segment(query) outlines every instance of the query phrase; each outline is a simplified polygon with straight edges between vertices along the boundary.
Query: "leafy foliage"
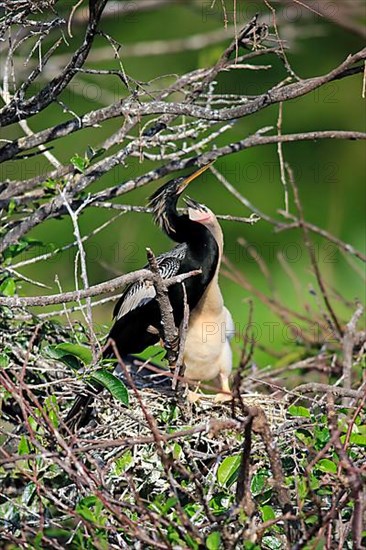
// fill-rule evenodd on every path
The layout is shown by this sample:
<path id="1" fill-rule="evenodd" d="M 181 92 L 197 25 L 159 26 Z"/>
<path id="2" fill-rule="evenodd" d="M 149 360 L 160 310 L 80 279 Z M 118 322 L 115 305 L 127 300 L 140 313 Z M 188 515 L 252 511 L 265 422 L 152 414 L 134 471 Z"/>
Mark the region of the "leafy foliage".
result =
<path id="1" fill-rule="evenodd" d="M 80 434 L 81 439 L 75 448 L 66 432 L 62 436 L 62 419 L 68 406 L 66 396 L 72 398 L 74 382 L 66 383 L 75 367 L 69 357 L 88 365 L 92 357 L 81 325 L 74 342 L 61 325 L 48 322 L 41 326 L 36 318 L 24 325 L 23 335 L 15 330 L 19 322 L 7 315 L 2 322 L 2 335 L 11 333 L 11 348 L 6 346 L 1 358 L 1 397 L 3 405 L 2 437 L 4 451 L 0 473 L 2 496 L 0 502 L 1 530 L 5 538 L 23 535 L 34 548 L 67 543 L 69 548 L 118 548 L 120 544 L 132 545 L 138 527 L 144 546 L 153 548 L 155 542 L 197 550 L 203 546 L 210 550 L 231 547 L 250 549 L 283 548 L 286 532 L 271 463 L 260 437 L 254 435 L 250 476 L 250 491 L 255 510 L 250 514 L 235 503 L 244 441 L 242 425 L 246 418 L 236 407 L 237 423 L 230 428 L 214 428 L 216 422 L 231 418 L 230 406 L 218 407 L 205 399 L 191 411 L 188 427 L 186 406 L 153 390 L 144 393 L 144 402 L 150 417 L 146 417 L 133 392 L 129 392 L 130 408 L 126 410 L 127 396 L 113 389 L 115 382 L 104 384 L 110 391 L 108 399 L 112 407 L 103 405 L 106 396 L 97 404 L 98 428 L 89 427 Z M 352 484 L 344 485 L 344 479 L 363 464 L 366 439 L 366 416 L 361 408 L 355 416 L 353 409 L 337 406 L 332 413 L 326 404 L 308 401 L 305 405 L 291 405 L 276 418 L 271 427 L 281 459 L 284 485 L 289 493 L 309 549 L 318 540 L 316 527 L 335 514 L 344 526 L 351 520 L 355 504 Z M 271 415 L 277 403 L 256 394 L 251 398 Z M 37 340 L 28 354 L 27 371 L 19 378 L 31 336 L 38 331 Z M 106 372 L 97 369 L 92 376 L 102 382 Z M 344 548 L 352 548 L 349 534 L 344 542 Z M 257 544 L 249 542 L 250 533 L 256 533 Z M 214 438 L 207 424 L 208 417 L 214 430 Z M 154 433 L 165 434 L 160 441 Z"/>
<path id="2" fill-rule="evenodd" d="M 0 297 L 7 306 L 0 306 L 0 541 L 6 550 L 55 548 L 77 550 L 140 548 L 229 550 L 320 549 L 331 545 L 348 550 L 366 545 L 361 523 L 364 508 L 366 425 L 364 387 L 366 361 L 364 329 L 359 331 L 363 310 L 352 298 L 364 291 L 363 274 L 356 263 L 366 258 L 349 240 L 361 246 L 360 198 L 353 146 L 366 135 L 349 129 L 357 126 L 362 80 L 352 89 L 354 76 L 364 73 L 365 49 L 354 53 L 361 36 L 358 0 L 337 3 L 337 16 L 331 16 L 320 1 L 315 14 L 305 3 L 294 2 L 302 17 L 301 24 L 287 20 L 289 0 L 277 0 L 275 9 L 263 1 L 263 14 L 250 16 L 252 6 L 235 1 L 232 14 L 226 1 L 196 3 L 154 2 L 90 2 L 88 17 L 81 2 L 7 0 L 0 14 L 0 52 L 4 61 L 0 125 L 12 127 L 0 146 L 0 162 L 4 162 L 4 181 L 0 182 L 1 248 Z M 221 158 L 212 168 L 222 195 L 205 186 L 197 191 L 220 213 L 228 191 L 241 202 L 238 216 L 251 211 L 249 222 L 261 220 L 252 243 L 244 240 L 241 223 L 227 231 L 230 249 L 224 265 L 230 305 L 240 316 L 240 339 L 233 344 L 236 363 L 233 404 L 217 405 L 207 396 L 191 407 L 179 394 L 153 384 L 128 388 L 113 363 L 97 360 L 96 340 L 103 342 L 106 330 L 96 328 L 89 310 L 97 304 L 89 302 L 51 312 L 19 307 L 18 295 L 34 294 L 56 279 L 58 293 L 74 282 L 77 289 L 110 268 L 107 261 L 91 260 L 84 247 L 121 215 L 134 211 L 143 230 L 145 207 L 118 203 L 124 195 L 173 172 Z M 89 423 L 76 434 L 69 431 L 64 421 L 76 394 L 88 392 L 93 384 L 103 385 Z M 107 247 L 108 238 L 115 238 L 115 227 L 102 235 L 97 252 L 108 248 L 119 271 L 129 270 L 139 247 L 130 240 L 137 228 L 128 222 L 124 227 L 122 247 Z M 306 53 L 307 63 L 298 77 L 288 61 L 310 30 Z M 291 148 L 291 167 L 283 151 L 295 139 L 312 145 L 297 157 Z M 177 39 L 177 19 L 191 32 L 199 17 L 203 34 Z M 160 40 L 145 50 L 149 32 L 162 29 L 173 41 Z M 134 59 L 132 78 L 124 69 L 125 51 L 144 55 Z M 119 213 L 96 227 L 94 211 Z M 320 138 L 342 141 L 341 149 L 311 143 Z M 308 255 L 294 266 L 289 250 L 293 247 Z M 268 258 L 252 252 L 257 243 L 269 244 Z M 329 41 L 331 24 L 354 30 L 347 38 L 344 28 Z M 104 96 L 92 102 L 87 95 L 89 82 Z M 280 250 L 267 241 L 271 229 L 285 246 Z M 314 64 L 319 52 L 318 31 L 323 39 L 323 67 Z M 253 147 L 272 143 L 264 162 Z M 332 130 L 287 134 L 308 127 L 327 128 L 329 116 Z M 333 178 L 348 163 L 353 177 Z M 346 83 L 343 110 L 332 104 L 342 99 L 340 82 Z M 254 331 L 269 328 L 267 340 L 256 340 Z M 348 213 L 344 207 L 338 182 L 347 190 Z M 343 225 L 338 236 L 326 231 L 327 213 L 329 227 Z M 148 362 L 156 352 L 148 348 L 140 357 Z M 145 15 L 156 6 L 155 27 Z M 273 339 L 272 327 L 283 328 L 282 336 Z M 249 295 L 248 320 L 241 303 Z M 246 219 L 228 215 L 224 219 L 243 223 Z M 157 48 L 166 55 L 152 63 Z M 347 131 L 333 129 L 345 119 Z M 153 363 L 166 364 L 160 351 Z M 331 73 L 328 51 L 335 49 Z M 304 210 L 300 195 L 311 205 Z M 107 43 L 110 53 L 106 60 L 103 48 Z M 232 27 L 221 29 L 235 16 Z M 182 49 L 172 63 L 174 49 Z M 32 279 L 42 272 L 43 282 Z M 115 40 L 123 35 L 123 48 Z M 252 168 L 262 176 L 252 178 Z M 59 269 L 48 269 L 54 260 Z M 175 25 L 165 25 L 168 16 Z"/>

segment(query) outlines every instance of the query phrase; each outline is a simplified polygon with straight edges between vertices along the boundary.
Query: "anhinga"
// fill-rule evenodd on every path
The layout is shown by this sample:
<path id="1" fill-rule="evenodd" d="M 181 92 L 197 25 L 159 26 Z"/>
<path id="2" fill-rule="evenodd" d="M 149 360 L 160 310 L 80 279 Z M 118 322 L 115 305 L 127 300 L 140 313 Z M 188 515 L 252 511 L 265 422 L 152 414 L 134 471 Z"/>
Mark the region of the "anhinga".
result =
<path id="1" fill-rule="evenodd" d="M 186 298 L 190 313 L 183 359 L 185 366 L 185 377 L 190 381 L 204 381 L 218 378 L 222 390 L 227 399 L 229 390 L 229 381 L 232 365 L 231 350 L 227 336 L 233 329 L 233 322 L 230 314 L 224 306 L 218 282 L 218 274 L 223 248 L 223 236 L 221 228 L 214 214 L 205 206 L 187 198 L 188 214 L 178 214 L 177 209 L 177 200 L 189 183 L 195 179 L 207 169 L 208 164 L 186 177 L 180 177 L 170 181 L 158 189 L 150 198 L 149 205 L 152 209 L 154 221 L 170 238 L 179 244 L 169 251 L 156 258 L 159 270 L 163 279 L 195 270 L 201 270 L 201 274 L 185 279 Z M 115 322 L 108 337 L 114 341 L 121 357 L 141 352 L 149 346 L 158 343 L 162 337 L 161 315 L 159 305 L 155 297 L 155 288 L 150 282 L 138 281 L 128 286 L 124 291 L 114 309 Z M 66 422 L 69 426 L 84 425 L 89 417 L 93 394 L 78 396 L 67 417 Z M 168 293 L 176 326 L 179 327 L 184 317 L 184 295 L 181 282 L 169 287 Z M 113 349 L 109 346 L 104 352 L 104 358 L 113 356 Z M 103 388 L 94 386 L 92 391 L 96 393 Z"/>

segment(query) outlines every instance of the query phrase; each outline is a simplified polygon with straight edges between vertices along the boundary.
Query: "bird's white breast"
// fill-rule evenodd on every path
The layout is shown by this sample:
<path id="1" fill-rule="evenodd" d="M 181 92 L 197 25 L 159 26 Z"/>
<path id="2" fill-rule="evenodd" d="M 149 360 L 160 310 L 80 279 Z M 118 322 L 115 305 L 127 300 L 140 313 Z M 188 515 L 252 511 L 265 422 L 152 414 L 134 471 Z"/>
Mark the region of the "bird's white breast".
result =
<path id="1" fill-rule="evenodd" d="M 232 355 L 229 341 L 233 333 L 234 325 L 231 315 L 224 305 L 216 277 L 215 276 L 202 298 L 190 316 L 184 351 L 185 377 L 192 380 L 212 380 L 221 373 L 229 377 L 232 367 Z"/>

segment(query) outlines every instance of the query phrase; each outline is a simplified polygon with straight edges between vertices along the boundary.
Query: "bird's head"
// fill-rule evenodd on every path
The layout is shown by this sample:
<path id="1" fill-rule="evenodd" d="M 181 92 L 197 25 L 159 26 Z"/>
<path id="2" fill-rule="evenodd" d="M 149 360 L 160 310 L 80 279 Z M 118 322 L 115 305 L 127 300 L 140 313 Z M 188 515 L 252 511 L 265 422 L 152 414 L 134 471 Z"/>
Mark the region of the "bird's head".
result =
<path id="1" fill-rule="evenodd" d="M 189 197 L 185 197 L 184 200 L 188 208 L 188 216 L 191 221 L 197 223 L 204 225 L 213 235 L 215 238 L 219 247 L 220 252 L 222 253 L 223 247 L 223 235 L 221 227 L 215 215 L 207 206 L 200 203 L 196 201 Z"/>
<path id="2" fill-rule="evenodd" d="M 185 197 L 184 200 L 188 208 L 188 216 L 190 220 L 205 225 L 210 224 L 215 216 L 211 210 L 205 205 L 200 203 L 189 197 Z"/>
<path id="3" fill-rule="evenodd" d="M 213 163 L 209 163 L 188 176 L 180 177 L 170 181 L 159 188 L 149 199 L 149 207 L 152 208 L 154 221 L 169 235 L 171 235 L 175 233 L 172 220 L 177 214 L 176 209 L 176 205 L 179 197 L 190 183 L 204 172 Z M 200 221 L 196 219 L 189 218 L 193 221 Z"/>

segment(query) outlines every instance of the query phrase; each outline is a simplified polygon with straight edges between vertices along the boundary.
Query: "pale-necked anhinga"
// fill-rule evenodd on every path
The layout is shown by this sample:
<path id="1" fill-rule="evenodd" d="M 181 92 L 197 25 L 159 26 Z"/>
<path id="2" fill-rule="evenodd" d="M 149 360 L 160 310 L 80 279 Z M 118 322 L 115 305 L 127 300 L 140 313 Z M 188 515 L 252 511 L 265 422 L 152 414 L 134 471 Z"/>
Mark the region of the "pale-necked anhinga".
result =
<path id="1" fill-rule="evenodd" d="M 223 235 L 219 224 L 215 216 L 207 207 L 187 198 L 188 214 L 179 214 L 177 210 L 178 198 L 190 182 L 197 178 L 208 166 L 206 165 L 187 177 L 181 177 L 170 181 L 161 187 L 151 196 L 149 205 L 152 209 L 154 220 L 170 238 L 179 244 L 170 251 L 157 257 L 158 268 L 163 279 L 195 270 L 201 270 L 201 274 L 185 279 L 186 297 L 190 313 L 189 322 L 184 351 L 185 377 L 192 381 L 219 379 L 223 392 L 230 392 L 228 381 L 232 365 L 231 348 L 224 332 L 232 330 L 232 318 L 224 305 L 218 282 L 218 274 L 223 248 Z M 124 291 L 114 309 L 115 322 L 108 337 L 114 341 L 121 357 L 142 352 L 146 348 L 160 341 L 162 334 L 160 307 L 156 299 L 154 286 L 144 281 L 138 281 L 128 286 Z M 93 394 L 78 396 L 67 417 L 66 422 L 69 426 L 84 425 L 89 415 Z M 184 317 L 184 295 L 181 282 L 170 286 L 168 292 L 176 326 L 179 327 Z M 110 346 L 104 353 L 104 357 L 113 356 L 113 350 Z M 94 387 L 93 391 L 97 392 L 103 389 Z"/>

